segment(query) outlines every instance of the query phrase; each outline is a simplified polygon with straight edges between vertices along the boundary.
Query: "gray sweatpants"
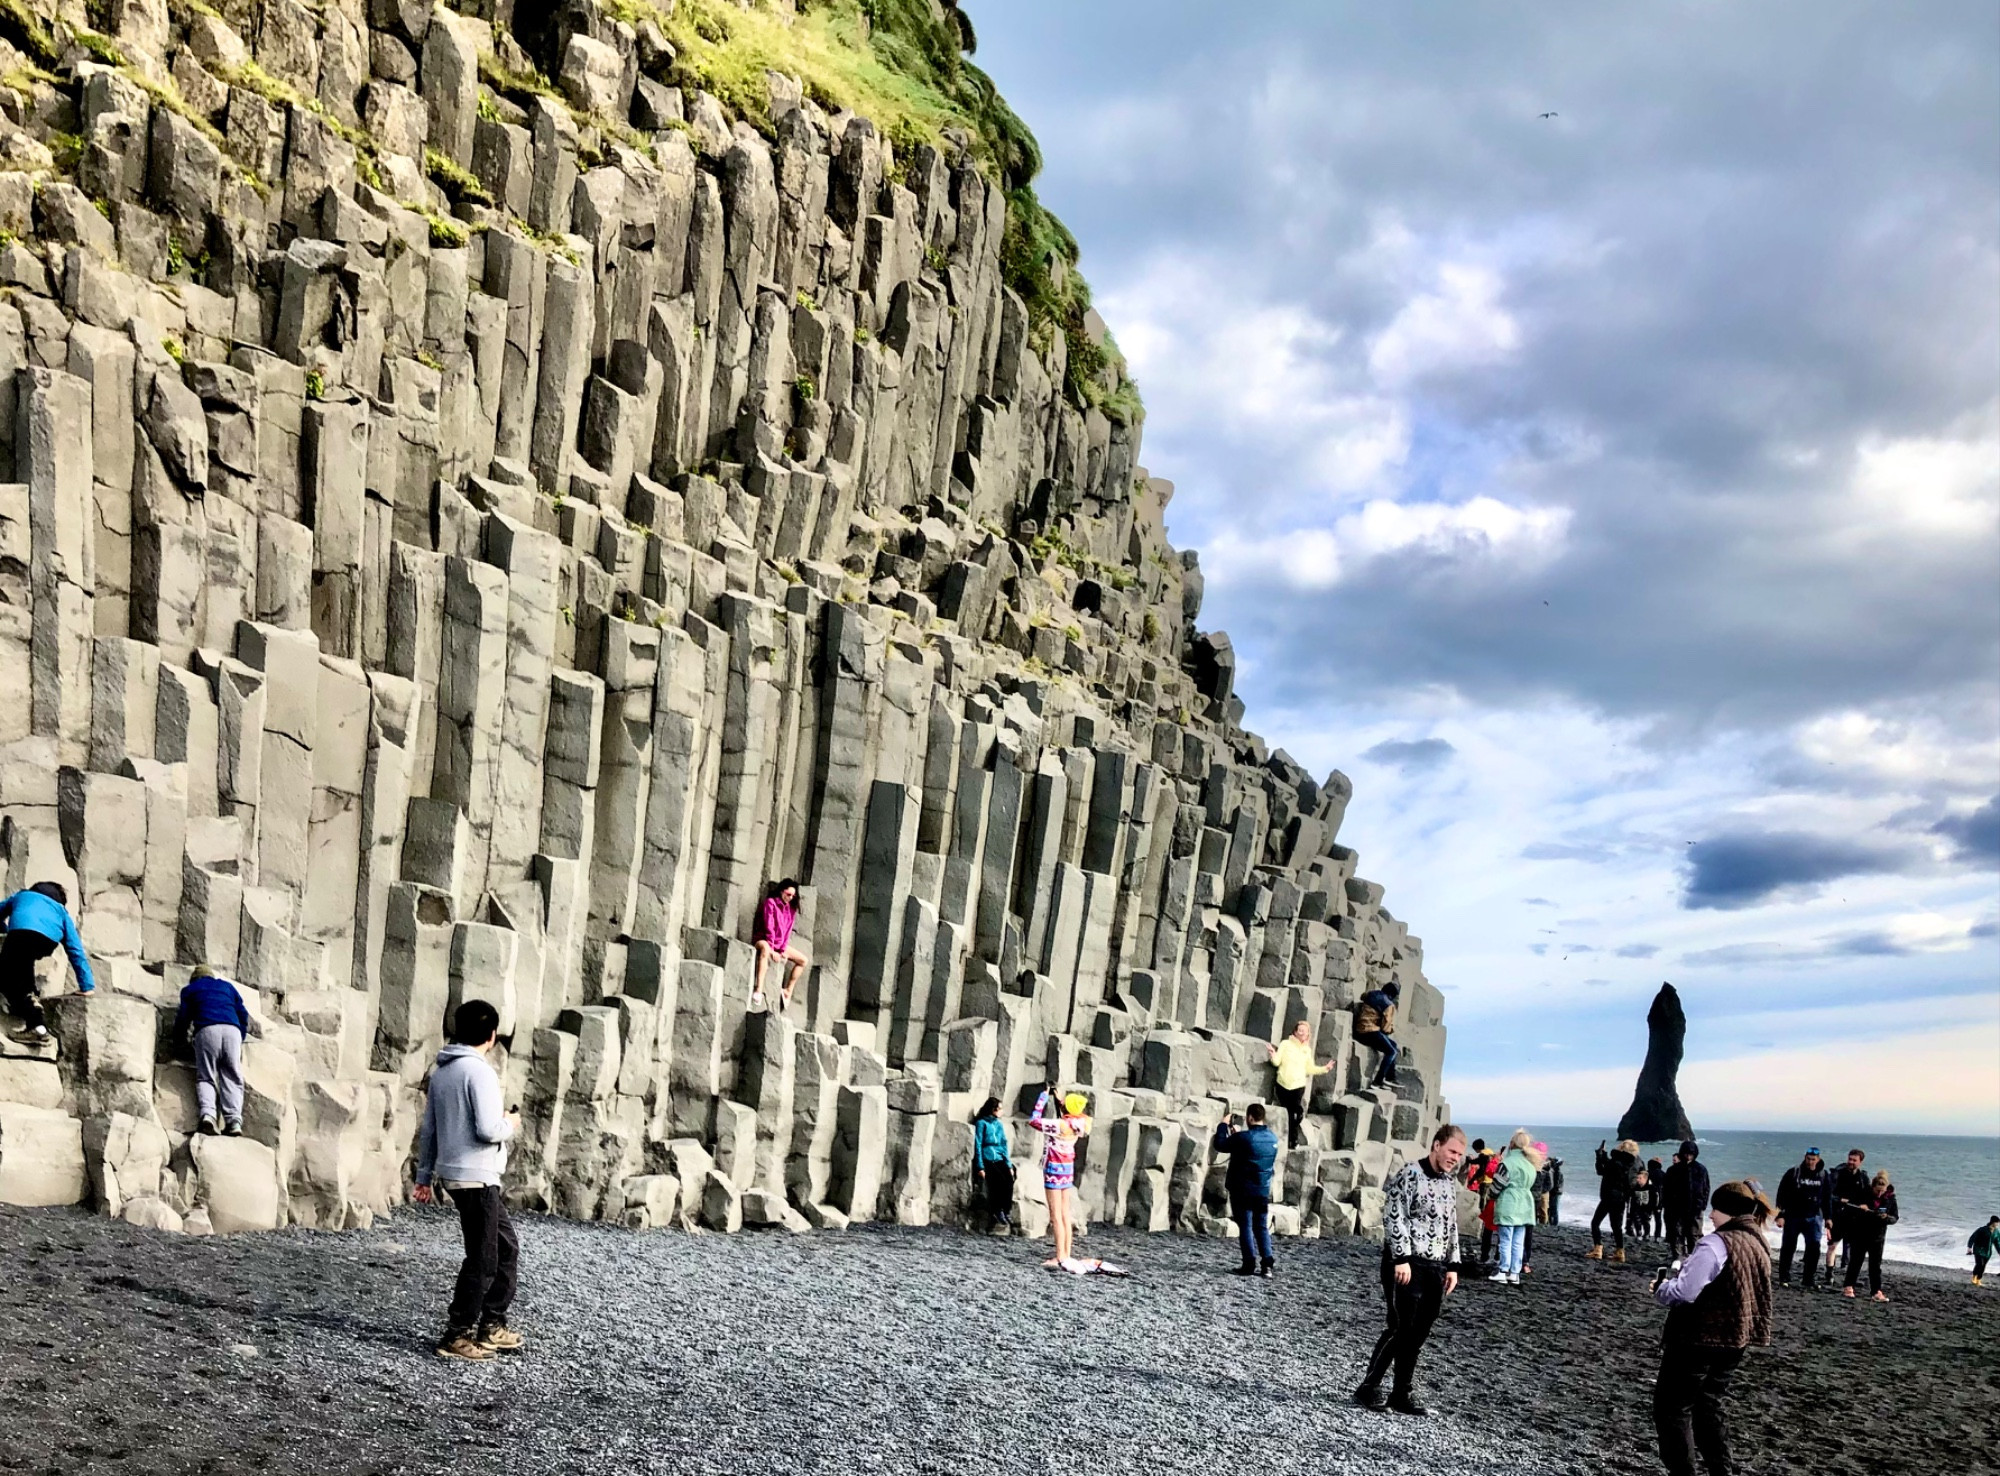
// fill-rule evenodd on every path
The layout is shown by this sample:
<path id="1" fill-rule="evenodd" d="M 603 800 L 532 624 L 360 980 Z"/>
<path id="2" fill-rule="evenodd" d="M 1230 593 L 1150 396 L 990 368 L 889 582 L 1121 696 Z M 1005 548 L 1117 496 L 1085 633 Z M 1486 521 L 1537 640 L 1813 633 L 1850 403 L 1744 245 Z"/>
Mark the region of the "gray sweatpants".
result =
<path id="1" fill-rule="evenodd" d="M 220 1116 L 226 1122 L 241 1122 L 244 1094 L 242 1070 L 243 1034 L 235 1025 L 215 1024 L 200 1029 L 193 1037 L 198 1111 L 202 1117 L 217 1117 L 218 1093 L 220 1098 Z"/>

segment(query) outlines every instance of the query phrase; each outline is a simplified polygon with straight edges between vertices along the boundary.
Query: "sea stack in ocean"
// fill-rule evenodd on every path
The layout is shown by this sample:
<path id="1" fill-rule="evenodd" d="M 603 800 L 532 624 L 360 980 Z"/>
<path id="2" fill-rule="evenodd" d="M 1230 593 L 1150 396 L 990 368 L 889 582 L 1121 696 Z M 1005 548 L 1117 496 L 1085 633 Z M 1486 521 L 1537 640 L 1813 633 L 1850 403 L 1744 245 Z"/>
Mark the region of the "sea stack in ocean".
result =
<path id="1" fill-rule="evenodd" d="M 1678 1095 L 1677 1074 L 1682 1059 L 1687 1020 L 1676 991 L 1670 983 L 1663 983 L 1648 1013 L 1649 1039 L 1646 1057 L 1639 1076 L 1632 1105 L 1618 1122 L 1617 1136 L 1645 1142 L 1686 1140 L 1694 1135 Z"/>

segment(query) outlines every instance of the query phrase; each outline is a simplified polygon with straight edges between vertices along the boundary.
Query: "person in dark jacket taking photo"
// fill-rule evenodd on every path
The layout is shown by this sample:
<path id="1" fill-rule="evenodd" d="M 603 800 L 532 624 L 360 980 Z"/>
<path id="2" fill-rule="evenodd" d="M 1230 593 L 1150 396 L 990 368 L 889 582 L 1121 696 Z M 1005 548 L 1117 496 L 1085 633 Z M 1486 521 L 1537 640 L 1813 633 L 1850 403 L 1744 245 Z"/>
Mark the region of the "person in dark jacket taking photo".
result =
<path id="1" fill-rule="evenodd" d="M 1252 1103 L 1245 1112 L 1245 1125 L 1238 1130 L 1227 1116 L 1218 1124 L 1213 1141 L 1213 1150 L 1228 1157 L 1226 1184 L 1232 1215 L 1238 1226 L 1243 1261 L 1236 1274 L 1272 1276 L 1275 1265 L 1269 1230 L 1271 1183 L 1279 1146 L 1275 1132 L 1266 1124 L 1267 1113 L 1263 1103 Z"/>
<path id="2" fill-rule="evenodd" d="M 1630 1202 L 1637 1189 L 1640 1172 L 1639 1145 L 1633 1140 L 1624 1140 L 1608 1153 L 1602 1140 L 1596 1151 L 1596 1170 L 1600 1178 L 1600 1198 L 1590 1224 L 1592 1246 L 1586 1258 L 1604 1260 L 1602 1225 L 1609 1218 L 1614 1244 L 1613 1262 L 1625 1262 L 1625 1228 Z"/>

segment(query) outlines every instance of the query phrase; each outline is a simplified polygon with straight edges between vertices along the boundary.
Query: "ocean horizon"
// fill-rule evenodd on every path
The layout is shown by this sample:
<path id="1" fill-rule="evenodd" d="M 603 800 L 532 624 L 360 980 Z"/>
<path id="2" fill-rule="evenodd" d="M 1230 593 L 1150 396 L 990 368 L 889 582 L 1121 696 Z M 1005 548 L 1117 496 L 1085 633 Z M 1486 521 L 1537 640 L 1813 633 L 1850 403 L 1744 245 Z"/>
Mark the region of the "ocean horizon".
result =
<path id="1" fill-rule="evenodd" d="M 1825 1158 L 1838 1165 L 1851 1147 L 1863 1148 L 1868 1171 L 1886 1168 L 1897 1193 L 1900 1221 L 1889 1231 L 1884 1259 L 1971 1272 L 1965 1244 L 1972 1231 L 2000 1210 L 2000 1136 L 1855 1132 L 1845 1129 L 1809 1131 L 1709 1127 L 1694 1133 L 1713 1183 L 1752 1178 L 1774 1199 L 1783 1172 L 1799 1163 L 1808 1147 L 1818 1147 Z M 1500 1147 L 1516 1127 L 1526 1127 L 1564 1163 L 1566 1188 L 1558 1210 L 1560 1224 L 1587 1227 L 1598 1198 L 1593 1152 L 1601 1139 L 1612 1145 L 1618 1137 L 1608 1126 L 1464 1123 L 1468 1135 Z M 1678 1142 L 1643 1143 L 1644 1157 L 1670 1162 Z"/>

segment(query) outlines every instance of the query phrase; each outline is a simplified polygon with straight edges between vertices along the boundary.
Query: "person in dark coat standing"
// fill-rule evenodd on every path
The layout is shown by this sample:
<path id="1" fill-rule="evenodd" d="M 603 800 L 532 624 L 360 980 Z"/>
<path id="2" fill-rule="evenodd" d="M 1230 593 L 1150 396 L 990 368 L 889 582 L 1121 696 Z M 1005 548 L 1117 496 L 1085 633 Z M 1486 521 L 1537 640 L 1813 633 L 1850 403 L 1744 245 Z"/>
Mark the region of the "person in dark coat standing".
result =
<path id="1" fill-rule="evenodd" d="M 1846 1247 L 1844 1263 L 1851 1263 L 1853 1249 L 1849 1231 L 1858 1224 L 1857 1216 L 1865 1213 L 1872 1197 L 1870 1180 L 1865 1167 L 1865 1151 L 1859 1148 L 1850 1148 L 1845 1164 L 1836 1170 L 1830 1192 L 1827 1259 L 1827 1287 L 1832 1288 L 1832 1273 L 1837 1247 Z"/>
<path id="2" fill-rule="evenodd" d="M 1782 1231 L 1777 1284 L 1789 1287 L 1795 1250 L 1804 1242 L 1803 1285 L 1806 1290 L 1814 1290 L 1820 1268 L 1820 1245 L 1829 1209 L 1833 1176 L 1816 1146 L 1808 1148 L 1800 1164 L 1784 1173 L 1776 1196 L 1777 1222 Z"/>
<path id="3" fill-rule="evenodd" d="M 1279 1149 L 1277 1134 L 1266 1124 L 1267 1111 L 1262 1103 L 1252 1103 L 1245 1112 L 1245 1125 L 1238 1129 L 1226 1115 L 1215 1131 L 1213 1149 L 1228 1157 L 1226 1183 L 1232 1216 L 1238 1224 L 1243 1261 L 1236 1274 L 1272 1276 L 1275 1265 L 1269 1230 L 1270 1187 Z"/>
<path id="4" fill-rule="evenodd" d="M 1690 1253 L 1700 1235 L 1699 1221 L 1710 1198 L 1710 1177 L 1705 1166 L 1699 1162 L 1699 1145 L 1691 1139 L 1683 1142 L 1666 1172 L 1663 1196 L 1670 1256 L 1683 1256 Z"/>
<path id="5" fill-rule="evenodd" d="M 1865 1206 L 1856 1206 L 1851 1211 L 1847 1234 L 1849 1250 L 1843 1295 L 1852 1299 L 1865 1262 L 1867 1268 L 1873 1300 L 1884 1303 L 1888 1299 L 1882 1288 L 1882 1259 L 1888 1229 L 1900 1220 L 1896 1194 L 1887 1171 L 1876 1172 L 1870 1186 L 1870 1198 Z"/>
<path id="6" fill-rule="evenodd" d="M 1637 1188 L 1640 1171 L 1639 1146 L 1634 1140 L 1624 1140 L 1608 1153 L 1602 1140 L 1596 1151 L 1596 1170 L 1600 1177 L 1600 1198 L 1590 1224 L 1592 1246 L 1586 1258 L 1604 1260 L 1602 1225 L 1609 1218 L 1614 1244 L 1613 1262 L 1625 1262 L 1626 1222 L 1630 1203 Z"/>
<path id="7" fill-rule="evenodd" d="M 1728 1476 L 1733 1471 L 1722 1402 L 1749 1346 L 1768 1346 L 1771 1340 L 1771 1263 L 1764 1227 L 1773 1207 L 1752 1184 L 1735 1180 L 1716 1190 L 1711 1199 L 1713 1231 L 1702 1237 L 1677 1270 L 1663 1271 L 1653 1285 L 1655 1301 L 1669 1310 L 1662 1343 L 1662 1360 L 1653 1395 L 1653 1409 L 1661 1457 L 1670 1476 L 1695 1476 L 1695 1453 L 1698 1449 L 1709 1476 Z"/>

